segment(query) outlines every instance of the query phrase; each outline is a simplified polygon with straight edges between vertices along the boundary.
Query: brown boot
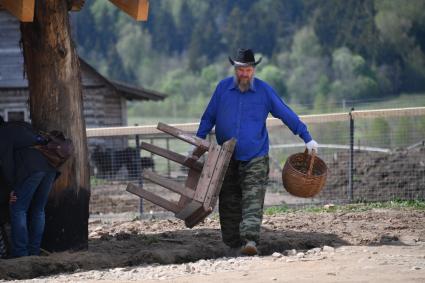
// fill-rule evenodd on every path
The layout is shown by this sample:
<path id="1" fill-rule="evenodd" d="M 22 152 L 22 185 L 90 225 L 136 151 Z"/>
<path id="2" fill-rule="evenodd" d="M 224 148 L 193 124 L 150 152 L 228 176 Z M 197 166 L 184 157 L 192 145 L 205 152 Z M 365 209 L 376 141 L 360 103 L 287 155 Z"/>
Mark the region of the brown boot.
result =
<path id="1" fill-rule="evenodd" d="M 249 256 L 253 256 L 258 254 L 257 248 L 256 247 L 256 243 L 253 241 L 248 241 L 241 249 L 241 254 Z"/>

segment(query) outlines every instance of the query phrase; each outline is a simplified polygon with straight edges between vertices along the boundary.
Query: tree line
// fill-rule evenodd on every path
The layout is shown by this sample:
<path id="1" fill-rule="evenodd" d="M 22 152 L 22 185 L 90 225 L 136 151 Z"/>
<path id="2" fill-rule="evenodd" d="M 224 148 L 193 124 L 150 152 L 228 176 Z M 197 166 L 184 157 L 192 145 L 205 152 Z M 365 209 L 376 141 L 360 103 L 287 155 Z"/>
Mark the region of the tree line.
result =
<path id="1" fill-rule="evenodd" d="M 383 99 L 404 93 L 422 93 L 425 87 L 425 0 L 266 0 L 172 0 L 150 1 L 148 22 L 137 23 L 105 0 L 88 1 L 83 10 L 73 16 L 74 36 L 80 55 L 105 75 L 111 78 L 161 91 L 170 95 L 164 102 L 131 105 L 131 115 L 152 115 L 199 116 L 219 80 L 233 73 L 226 58 L 239 47 L 250 47 L 264 59 L 257 69 L 257 76 L 268 81 L 288 103 L 304 105 L 307 110 L 318 112 L 330 111 L 343 100 Z"/>

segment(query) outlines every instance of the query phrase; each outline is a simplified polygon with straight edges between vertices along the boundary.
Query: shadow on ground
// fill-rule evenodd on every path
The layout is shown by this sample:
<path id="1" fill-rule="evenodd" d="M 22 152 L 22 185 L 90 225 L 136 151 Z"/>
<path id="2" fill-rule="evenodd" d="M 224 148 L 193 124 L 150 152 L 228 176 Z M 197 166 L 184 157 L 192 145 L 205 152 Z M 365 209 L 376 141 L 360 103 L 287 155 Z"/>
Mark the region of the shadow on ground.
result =
<path id="1" fill-rule="evenodd" d="M 32 257 L 4 260 L 0 260 L 0 279 L 26 279 L 66 272 L 134 266 L 153 263 L 162 264 L 183 263 L 196 261 L 202 259 L 213 259 L 228 256 L 228 250 L 221 240 L 220 231 L 216 229 L 198 229 L 158 233 L 156 234 L 145 234 L 119 233 L 113 236 L 107 235 L 99 239 L 89 239 L 89 251 L 54 253 L 46 257 Z M 293 231 L 277 232 L 263 229 L 263 239 L 259 248 L 261 255 L 268 255 L 274 252 L 283 252 L 290 249 L 305 250 L 326 245 L 333 246 L 346 245 L 350 244 L 333 234 L 306 232 L 297 232 Z"/>

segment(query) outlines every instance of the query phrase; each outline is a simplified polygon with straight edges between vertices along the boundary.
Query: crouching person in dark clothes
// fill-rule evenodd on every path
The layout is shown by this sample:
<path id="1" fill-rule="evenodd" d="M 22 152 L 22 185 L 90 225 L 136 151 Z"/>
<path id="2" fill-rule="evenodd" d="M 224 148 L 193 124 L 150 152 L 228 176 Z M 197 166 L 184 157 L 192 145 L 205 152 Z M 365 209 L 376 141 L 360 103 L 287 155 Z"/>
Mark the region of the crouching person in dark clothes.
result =
<path id="1" fill-rule="evenodd" d="M 228 58 L 235 69 L 235 76 L 224 79 L 218 85 L 203 115 L 197 132 L 197 136 L 204 139 L 214 126 L 218 144 L 222 144 L 233 137 L 237 140 L 236 147 L 228 168 L 219 196 L 219 211 L 222 236 L 224 243 L 236 251 L 246 255 L 257 255 L 257 246 L 260 240 L 260 228 L 262 220 L 264 200 L 269 171 L 269 141 L 266 122 L 269 113 L 278 118 L 296 135 L 300 136 L 304 141 L 309 151 L 313 149 L 317 150 L 318 144 L 311 137 L 306 126 L 293 111 L 289 108 L 269 85 L 263 81 L 254 77 L 255 67 L 261 60 L 255 61 L 254 53 L 249 49 L 239 49 L 236 58 Z"/>
<path id="2" fill-rule="evenodd" d="M 35 132 L 30 124 L 22 122 L 7 122 L 0 125 L 0 156 L 1 168 L 4 178 L 13 190 L 13 197 L 10 206 L 11 240 L 11 253 L 12 257 L 17 257 L 40 254 L 40 247 L 45 225 L 45 208 L 50 190 L 58 172 L 50 165 L 45 157 L 36 149 L 32 147 L 43 142 L 43 139 Z"/>

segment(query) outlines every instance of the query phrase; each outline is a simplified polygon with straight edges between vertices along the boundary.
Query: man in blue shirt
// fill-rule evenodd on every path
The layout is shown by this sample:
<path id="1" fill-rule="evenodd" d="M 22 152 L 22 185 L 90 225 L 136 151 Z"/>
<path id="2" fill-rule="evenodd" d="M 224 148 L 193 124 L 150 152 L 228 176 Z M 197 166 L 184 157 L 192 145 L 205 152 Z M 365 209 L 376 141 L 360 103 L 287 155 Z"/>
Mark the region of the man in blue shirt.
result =
<path id="1" fill-rule="evenodd" d="M 233 137 L 238 140 L 224 180 L 219 197 L 219 211 L 222 236 L 224 243 L 246 255 L 256 255 L 260 237 L 260 228 L 262 220 L 264 200 L 269 170 L 269 141 L 266 122 L 269 113 L 278 118 L 296 135 L 300 136 L 304 141 L 309 151 L 317 150 L 318 144 L 311 137 L 306 126 L 299 118 L 282 100 L 268 84 L 261 80 L 254 77 L 255 67 L 261 60 L 256 61 L 252 49 L 239 49 L 235 58 L 229 58 L 230 63 L 235 67 L 235 76 L 224 79 L 218 85 L 202 117 L 197 133 L 198 137 L 205 139 L 215 125 L 216 140 L 220 145 Z"/>

